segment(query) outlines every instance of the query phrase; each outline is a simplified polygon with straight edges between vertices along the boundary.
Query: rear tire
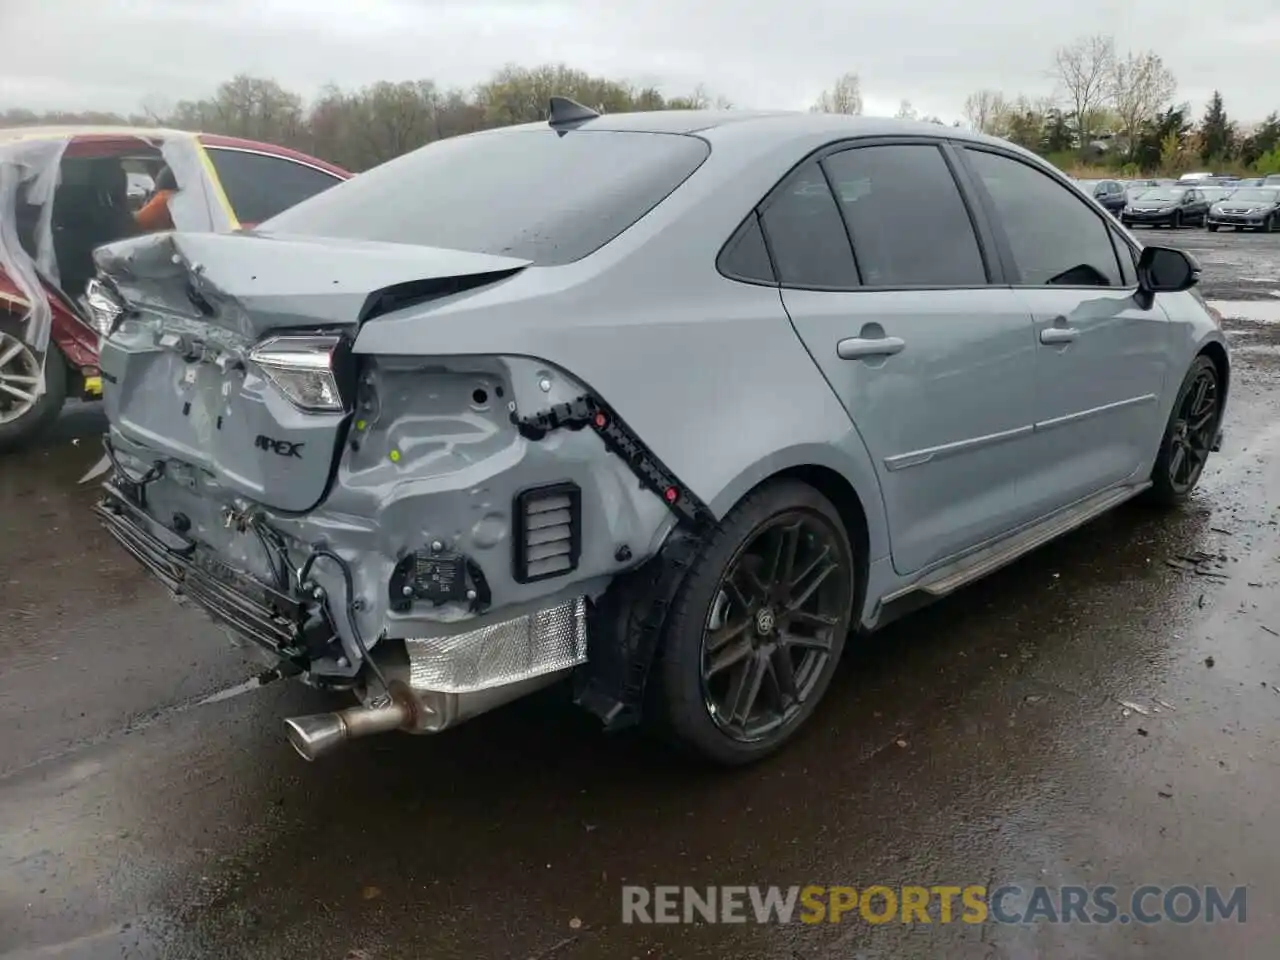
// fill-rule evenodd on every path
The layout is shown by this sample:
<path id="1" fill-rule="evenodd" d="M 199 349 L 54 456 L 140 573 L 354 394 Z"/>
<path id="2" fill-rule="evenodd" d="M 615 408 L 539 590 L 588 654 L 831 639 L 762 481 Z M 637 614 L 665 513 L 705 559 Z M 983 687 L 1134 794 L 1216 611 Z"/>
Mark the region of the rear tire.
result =
<path id="1" fill-rule="evenodd" d="M 11 390 L 33 391 L 35 386 L 27 381 L 39 371 L 37 355 L 23 340 L 23 324 L 11 314 L 0 314 L 0 362 L 0 392 L 0 451 L 15 449 L 38 436 L 56 419 L 66 401 L 68 382 L 67 366 L 64 356 L 55 344 L 50 340 L 45 365 L 45 392 L 33 404 L 14 395 Z M 3 388 L 7 379 L 10 391 Z"/>
<path id="2" fill-rule="evenodd" d="M 816 489 L 795 480 L 780 480 L 763 485 L 740 502 L 714 530 L 678 592 L 665 625 L 660 660 L 655 669 L 655 722 L 668 740 L 703 759 L 724 765 L 740 765 L 761 759 L 787 743 L 810 716 L 831 682 L 849 628 L 857 581 L 863 566 L 835 509 Z"/>
<path id="3" fill-rule="evenodd" d="M 1176 506 L 1185 503 L 1197 485 L 1217 434 L 1222 414 L 1222 389 L 1216 365 L 1209 357 L 1201 355 L 1196 357 L 1179 388 L 1151 475 L 1152 486 L 1148 492 L 1148 501 L 1164 506 Z"/>

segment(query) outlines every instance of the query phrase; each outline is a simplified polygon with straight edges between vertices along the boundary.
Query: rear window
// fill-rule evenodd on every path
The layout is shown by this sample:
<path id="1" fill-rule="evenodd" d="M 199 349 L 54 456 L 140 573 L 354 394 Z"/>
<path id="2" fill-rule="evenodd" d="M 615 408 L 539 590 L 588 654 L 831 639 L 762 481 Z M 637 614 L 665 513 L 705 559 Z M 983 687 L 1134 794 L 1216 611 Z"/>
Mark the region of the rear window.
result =
<path id="1" fill-rule="evenodd" d="M 604 131 L 574 131 L 563 135 L 549 128 L 471 135 L 438 141 L 373 169 L 268 221 L 259 232 L 312 235 L 430 246 L 515 257 L 545 266 L 569 263 L 585 257 L 624 231 L 678 187 L 707 157 L 711 147 L 702 139 L 683 135 Z"/>

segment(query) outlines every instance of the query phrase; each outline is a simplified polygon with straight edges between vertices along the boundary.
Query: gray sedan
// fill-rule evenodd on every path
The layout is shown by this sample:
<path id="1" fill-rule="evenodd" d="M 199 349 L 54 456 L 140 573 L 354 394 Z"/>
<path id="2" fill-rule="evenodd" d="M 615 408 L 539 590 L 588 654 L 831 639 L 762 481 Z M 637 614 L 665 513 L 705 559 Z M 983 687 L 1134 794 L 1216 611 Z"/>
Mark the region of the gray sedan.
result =
<path id="1" fill-rule="evenodd" d="M 1218 439 L 1230 377 L 1225 336 L 1194 288 L 1199 268 L 1180 250 L 1139 244 L 1050 165 L 1006 142 L 932 124 L 826 115 L 683 112 L 604 116 L 556 99 L 549 121 L 440 141 L 386 164 L 239 235 L 157 234 L 99 250 L 102 285 L 114 296 L 101 358 L 110 428 L 100 520 L 159 579 L 316 686 L 356 694 L 353 706 L 287 721 L 291 743 L 309 760 L 347 739 L 386 731 L 435 732 L 563 678 L 577 703 L 613 730 L 644 720 L 680 745 L 722 764 L 755 760 L 786 742 L 816 709 L 845 646 L 925 601 L 945 595 L 1138 495 L 1170 507 L 1188 499 Z"/>
<path id="2" fill-rule="evenodd" d="M 1250 187 L 1237 190 L 1213 205 L 1210 209 L 1207 220 L 1207 226 L 1210 231 L 1216 231 L 1223 226 L 1231 226 L 1237 230 L 1248 229 L 1270 232 L 1280 231 L 1280 187 Z"/>

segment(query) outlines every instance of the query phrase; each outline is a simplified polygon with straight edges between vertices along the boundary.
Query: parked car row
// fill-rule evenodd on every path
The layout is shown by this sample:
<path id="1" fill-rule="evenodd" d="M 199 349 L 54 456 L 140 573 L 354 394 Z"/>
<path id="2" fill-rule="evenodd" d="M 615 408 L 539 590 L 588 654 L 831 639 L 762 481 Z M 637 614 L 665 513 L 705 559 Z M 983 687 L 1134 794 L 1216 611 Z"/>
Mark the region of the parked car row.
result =
<path id="1" fill-rule="evenodd" d="M 1219 177 L 1208 174 L 1190 174 L 1178 179 L 1156 179 L 1132 181 L 1110 180 L 1076 180 L 1077 185 L 1127 226 L 1167 227 L 1176 229 L 1188 226 L 1205 227 L 1213 233 L 1223 227 L 1232 227 L 1238 231 L 1248 229 L 1270 232 L 1280 231 L 1280 175 L 1243 179 Z"/>
<path id="2" fill-rule="evenodd" d="M 18 189 L 0 198 L 0 451 L 34 437 L 56 418 L 67 398 L 97 399 L 101 394 L 98 354 L 100 333 L 84 298 L 92 297 L 93 249 L 103 244 L 159 229 L 225 233 L 266 220 L 290 206 L 350 177 L 346 170 L 288 149 L 236 138 L 148 128 L 64 127 L 0 129 L 0 183 L 7 174 Z"/>

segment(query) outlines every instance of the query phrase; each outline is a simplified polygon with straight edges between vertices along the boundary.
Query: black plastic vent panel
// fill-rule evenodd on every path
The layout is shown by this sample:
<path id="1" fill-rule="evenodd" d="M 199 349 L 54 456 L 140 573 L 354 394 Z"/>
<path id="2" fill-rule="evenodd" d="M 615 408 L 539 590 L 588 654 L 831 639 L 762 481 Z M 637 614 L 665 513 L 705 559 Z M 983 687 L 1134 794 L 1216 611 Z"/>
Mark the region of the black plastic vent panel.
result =
<path id="1" fill-rule="evenodd" d="M 574 483 L 566 482 L 524 490 L 516 498 L 514 512 L 514 577 L 518 582 L 527 583 L 562 575 L 578 568 L 582 540 L 581 521 L 581 491 Z"/>

